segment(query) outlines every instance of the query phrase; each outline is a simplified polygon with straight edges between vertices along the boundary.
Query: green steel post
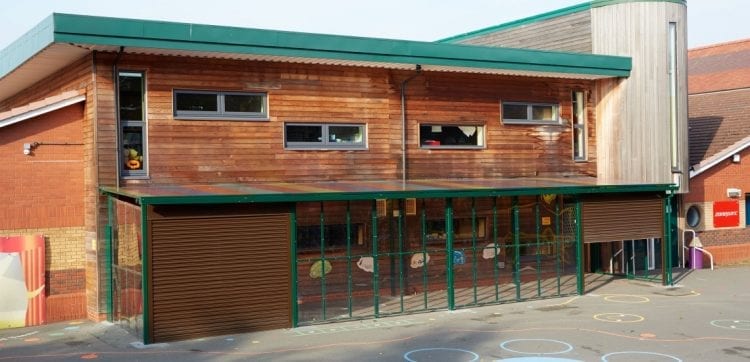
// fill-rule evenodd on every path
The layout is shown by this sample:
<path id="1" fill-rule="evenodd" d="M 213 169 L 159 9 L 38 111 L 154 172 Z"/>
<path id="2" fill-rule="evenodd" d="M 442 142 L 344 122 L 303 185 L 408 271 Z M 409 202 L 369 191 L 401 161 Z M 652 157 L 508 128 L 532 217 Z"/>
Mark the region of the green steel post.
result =
<path id="1" fill-rule="evenodd" d="M 351 213 L 350 206 L 351 202 L 347 200 L 346 207 L 346 249 L 347 271 L 347 304 L 348 314 L 349 318 L 352 318 L 353 311 L 352 310 L 352 291 L 353 287 L 352 272 L 351 262 L 352 264 L 351 249 Z"/>
<path id="2" fill-rule="evenodd" d="M 377 200 L 373 200 L 371 213 L 372 225 L 372 247 L 373 269 L 373 298 L 375 319 L 379 317 L 379 272 L 378 249 L 378 231 L 377 208 Z"/>
<path id="3" fill-rule="evenodd" d="M 292 327 L 297 327 L 299 322 L 298 309 L 298 278 L 297 243 L 297 221 L 296 204 L 292 204 L 290 208 L 290 251 L 292 264 L 291 267 L 291 293 Z"/>
<path id="4" fill-rule="evenodd" d="M 141 232 L 142 254 L 142 302 L 143 324 L 143 339 L 144 343 L 149 344 L 153 342 L 152 335 L 152 321 L 150 303 L 151 295 L 150 297 L 149 283 L 151 276 L 149 272 L 151 257 L 150 243 L 147 231 L 148 231 L 148 204 L 142 201 L 141 206 Z"/>
<path id="5" fill-rule="evenodd" d="M 516 287 L 516 300 L 521 301 L 520 268 L 520 220 L 519 199 L 515 195 L 512 199 L 512 219 L 513 231 L 514 253 L 514 264 L 513 268 L 514 276 L 514 283 Z"/>
<path id="6" fill-rule="evenodd" d="M 324 207 L 324 203 L 320 201 L 320 245 L 321 279 L 321 297 L 322 317 L 323 321 L 327 319 L 326 283 L 326 273 L 325 268 L 326 264 L 325 251 L 325 226 Z"/>
<path id="7" fill-rule="evenodd" d="M 423 287 L 424 309 L 428 309 L 428 276 L 427 253 L 426 249 L 427 245 L 426 222 L 426 209 L 424 200 L 422 200 L 421 217 L 421 236 L 422 258 L 423 263 L 422 267 L 423 275 Z"/>
<path id="8" fill-rule="evenodd" d="M 105 229 L 105 239 L 106 270 L 108 279 L 107 296 L 107 320 L 111 323 L 114 319 L 113 313 L 114 307 L 113 308 L 114 299 L 114 286 L 113 263 L 113 206 L 113 199 L 111 195 L 107 197 L 107 208 L 108 218 L 107 225 Z"/>
<path id="9" fill-rule="evenodd" d="M 497 197 L 493 197 L 493 246 L 494 250 L 493 261 L 494 285 L 495 289 L 495 301 L 499 301 L 499 270 L 497 254 L 498 254 L 498 244 L 497 205 Z"/>
<path id="10" fill-rule="evenodd" d="M 673 195 L 670 193 L 664 201 L 664 215 L 665 223 L 664 232 L 664 241 L 662 244 L 662 250 L 663 260 L 662 264 L 664 272 L 663 285 L 673 285 L 672 274 L 672 245 L 673 216 L 673 208 L 672 203 L 673 199 Z"/>
<path id="11" fill-rule="evenodd" d="M 472 276 L 473 294 L 473 298 L 474 304 L 478 304 L 477 289 L 477 232 L 476 215 L 475 202 L 475 198 L 471 198 L 471 205 L 472 238 Z"/>
<path id="12" fill-rule="evenodd" d="M 541 297 L 541 265 L 540 242 L 541 224 L 540 214 L 539 197 L 537 197 L 535 205 L 535 212 L 536 234 L 536 257 L 537 283 L 537 292 L 539 297 Z"/>
<path id="13" fill-rule="evenodd" d="M 577 282 L 577 291 L 579 295 L 583 295 L 584 291 L 584 281 L 583 258 L 583 237 L 581 224 L 582 216 L 581 204 L 580 199 L 576 196 L 575 203 L 575 224 L 576 246 L 576 260 Z"/>
<path id="14" fill-rule="evenodd" d="M 560 236 L 560 224 L 561 220 L 560 215 L 560 201 L 556 200 L 555 205 L 555 266 L 557 278 L 557 295 L 559 296 L 561 293 L 561 282 L 560 259 L 564 250 L 563 244 L 564 242 Z M 559 197 L 562 199 L 562 196 Z"/>
<path id="15" fill-rule="evenodd" d="M 445 198 L 445 221 L 446 243 L 446 250 L 447 286 L 448 310 L 455 310 L 454 282 L 453 267 L 453 243 L 454 239 L 453 230 L 453 219 L 452 198 Z"/>
<path id="16" fill-rule="evenodd" d="M 400 312 L 404 312 L 404 286 L 403 263 L 403 230 L 404 222 L 403 224 L 404 204 L 402 199 L 400 202 L 401 203 L 397 221 L 398 231 L 398 261 L 399 283 L 400 307 Z"/>

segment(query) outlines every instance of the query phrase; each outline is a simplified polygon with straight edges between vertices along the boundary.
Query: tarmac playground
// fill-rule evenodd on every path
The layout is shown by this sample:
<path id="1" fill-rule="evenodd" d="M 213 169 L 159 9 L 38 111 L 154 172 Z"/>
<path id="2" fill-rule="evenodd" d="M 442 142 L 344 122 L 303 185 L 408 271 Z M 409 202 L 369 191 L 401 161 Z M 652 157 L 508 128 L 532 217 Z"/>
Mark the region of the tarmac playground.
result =
<path id="1" fill-rule="evenodd" d="M 591 282 L 585 295 L 497 305 L 454 311 L 443 311 L 377 319 L 336 323 L 237 335 L 232 335 L 145 346 L 122 329 L 112 324 L 78 321 L 17 329 L 0 330 L 0 361 L 116 360 L 123 361 L 515 361 L 523 362 L 598 361 L 612 362 L 637 361 L 750 361 L 750 265 L 707 270 L 675 269 L 673 286 L 601 275 L 587 277 Z"/>

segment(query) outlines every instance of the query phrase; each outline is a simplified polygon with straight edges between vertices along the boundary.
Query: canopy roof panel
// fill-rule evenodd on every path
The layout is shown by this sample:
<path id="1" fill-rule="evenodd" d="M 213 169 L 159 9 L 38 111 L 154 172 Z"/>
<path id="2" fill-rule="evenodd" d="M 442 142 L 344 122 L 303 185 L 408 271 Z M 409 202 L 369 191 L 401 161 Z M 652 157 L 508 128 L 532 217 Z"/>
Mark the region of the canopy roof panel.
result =
<path id="1" fill-rule="evenodd" d="M 336 201 L 404 198 L 467 197 L 513 196 L 547 194 L 580 194 L 634 192 L 664 192 L 671 189 L 672 185 L 623 182 L 602 183 L 594 178 L 516 178 L 514 179 L 475 179 L 411 180 L 404 183 L 400 181 L 359 181 L 292 183 L 286 182 L 165 185 L 147 184 L 122 187 L 101 187 L 104 193 L 132 198 L 141 204 L 191 204 L 214 203 L 263 202 Z"/>

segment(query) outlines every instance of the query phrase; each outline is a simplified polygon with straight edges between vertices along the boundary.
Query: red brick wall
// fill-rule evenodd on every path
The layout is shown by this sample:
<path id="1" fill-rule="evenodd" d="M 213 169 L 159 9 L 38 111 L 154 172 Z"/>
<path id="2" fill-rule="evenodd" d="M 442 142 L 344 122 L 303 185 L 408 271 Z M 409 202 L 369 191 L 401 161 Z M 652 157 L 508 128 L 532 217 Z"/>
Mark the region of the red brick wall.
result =
<path id="1" fill-rule="evenodd" d="M 726 188 L 740 188 L 744 194 L 750 192 L 750 149 L 746 149 L 740 153 L 741 159 L 739 163 L 733 163 L 731 159 L 726 160 L 690 180 L 690 192 L 684 196 L 683 200 L 688 203 L 692 202 L 715 201 L 728 200 L 726 193 Z"/>
<path id="2" fill-rule="evenodd" d="M 4 160 L 4 177 L 0 178 L 0 205 L 0 230 L 28 228 L 37 228 L 83 226 L 83 181 L 84 171 L 82 142 L 83 106 L 79 103 L 3 128 L 0 134 L 0 152 Z M 23 155 L 23 144 L 32 142 L 49 143 L 70 143 L 70 145 L 54 145 L 42 144 L 35 148 L 31 155 Z"/>

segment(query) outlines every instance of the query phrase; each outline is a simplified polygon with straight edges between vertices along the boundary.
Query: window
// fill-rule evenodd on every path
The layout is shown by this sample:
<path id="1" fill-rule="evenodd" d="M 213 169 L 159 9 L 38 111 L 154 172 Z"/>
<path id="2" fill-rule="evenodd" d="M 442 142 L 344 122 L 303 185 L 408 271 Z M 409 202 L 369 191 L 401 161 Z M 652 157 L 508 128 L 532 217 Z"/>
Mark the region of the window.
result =
<path id="1" fill-rule="evenodd" d="M 670 127 L 670 153 L 671 167 L 673 171 L 681 171 L 678 142 L 677 97 L 677 24 L 671 21 L 668 28 L 669 36 L 669 47 L 668 51 L 669 57 L 669 92 L 670 106 L 669 111 L 670 117 L 669 121 Z"/>
<path id="2" fill-rule="evenodd" d="M 559 124 L 558 109 L 558 105 L 554 104 L 530 103 L 504 102 L 502 105 L 502 117 L 503 123 L 510 124 Z"/>
<path id="3" fill-rule="evenodd" d="M 242 120 L 264 120 L 268 118 L 267 105 L 267 95 L 262 93 L 219 92 L 202 91 L 174 90 L 174 114 L 175 118 L 186 119 L 219 119 Z"/>
<path id="4" fill-rule="evenodd" d="M 586 142 L 587 137 L 586 116 L 584 98 L 584 93 L 579 91 L 572 92 L 572 116 L 573 148 L 573 159 L 576 161 L 587 161 Z"/>
<path id="5" fill-rule="evenodd" d="M 313 148 L 317 149 L 324 148 L 337 149 L 341 148 L 346 149 L 362 149 L 366 148 L 365 135 L 365 126 L 356 124 L 327 124 L 289 123 L 285 125 L 285 147 L 290 148 L 309 149 Z"/>
<path id="6" fill-rule="evenodd" d="M 139 72 L 119 72 L 117 83 L 117 94 L 120 144 L 122 152 L 120 156 L 121 174 L 126 177 L 133 176 L 146 176 L 147 153 L 146 140 L 146 121 L 144 109 L 144 97 L 145 89 L 144 74 Z"/>
<path id="7" fill-rule="evenodd" d="M 318 225 L 298 226 L 297 231 L 297 248 L 301 251 L 309 251 L 320 250 L 321 230 L 319 223 Z M 347 233 L 346 224 L 331 224 L 324 226 L 324 246 L 326 250 L 341 248 L 342 249 L 347 247 Z M 360 245 L 364 245 L 364 228 L 362 224 L 351 224 L 351 231 L 350 242 L 352 246 Z"/>
<path id="8" fill-rule="evenodd" d="M 459 241 L 471 241 L 473 236 L 472 222 L 472 218 L 458 218 L 453 220 L 454 240 Z M 441 220 L 427 220 L 425 234 L 428 241 L 442 241 L 446 240 L 445 225 L 445 219 Z M 484 240 L 486 237 L 486 218 L 482 217 L 476 217 L 476 234 L 477 240 Z"/>
<path id="9" fill-rule="evenodd" d="M 421 124 L 419 129 L 420 145 L 423 148 L 480 148 L 484 146 L 484 126 L 468 125 L 464 126 L 452 125 Z"/>

